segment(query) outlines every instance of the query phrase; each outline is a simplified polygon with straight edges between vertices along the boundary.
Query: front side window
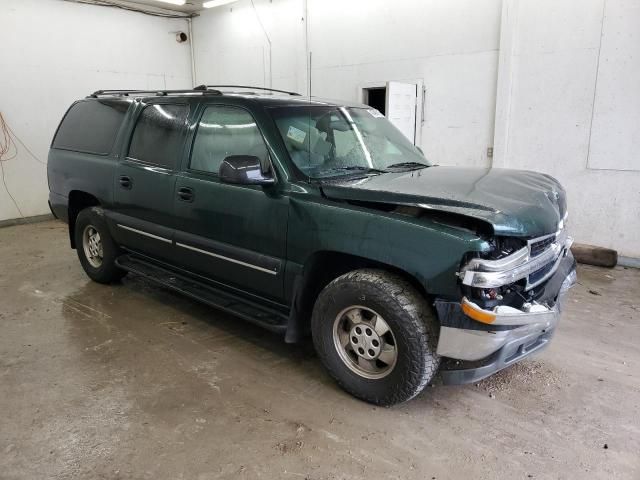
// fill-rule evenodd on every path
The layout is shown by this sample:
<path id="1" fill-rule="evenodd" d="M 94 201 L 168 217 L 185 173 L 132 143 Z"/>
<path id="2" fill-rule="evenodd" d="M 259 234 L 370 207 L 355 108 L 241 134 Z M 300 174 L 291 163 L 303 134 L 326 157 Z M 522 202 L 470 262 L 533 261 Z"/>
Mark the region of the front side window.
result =
<path id="1" fill-rule="evenodd" d="M 422 168 L 430 165 L 421 152 L 377 110 L 362 108 L 320 105 L 278 107 L 270 109 L 272 115 L 293 162 L 304 175 L 313 178 L 327 178 L 343 175 L 347 172 L 360 171 L 395 171 L 400 168 Z"/>
<path id="2" fill-rule="evenodd" d="M 258 157 L 263 165 L 267 164 L 268 153 L 264 140 L 251 114 L 243 109 L 231 106 L 209 106 L 205 110 L 199 123 L 194 141 L 189 169 L 218 174 L 220 166 L 226 157 L 233 155 L 248 155 Z"/>
<path id="3" fill-rule="evenodd" d="M 100 98 L 83 100 L 76 103 L 70 108 L 61 123 L 52 144 L 52 148 L 102 155 L 110 154 L 115 139 L 129 106 L 130 102 L 119 99 Z"/>
<path id="4" fill-rule="evenodd" d="M 147 163 L 158 165 L 167 168 L 175 168 L 181 153 L 185 132 L 185 125 L 189 106 L 180 105 L 156 104 L 145 107 L 138 120 L 133 133 L 129 148 L 128 157 Z"/>

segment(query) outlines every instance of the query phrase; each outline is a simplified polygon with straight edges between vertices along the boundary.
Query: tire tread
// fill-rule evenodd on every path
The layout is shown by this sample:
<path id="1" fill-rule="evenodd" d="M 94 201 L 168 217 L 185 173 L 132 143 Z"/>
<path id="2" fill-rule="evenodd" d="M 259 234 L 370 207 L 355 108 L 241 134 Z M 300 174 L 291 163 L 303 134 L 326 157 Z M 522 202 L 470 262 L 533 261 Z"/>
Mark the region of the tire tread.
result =
<path id="1" fill-rule="evenodd" d="M 383 270 L 371 269 L 362 269 L 347 273 L 335 279 L 327 285 L 318 298 L 314 309 L 312 323 L 314 332 L 314 342 L 321 351 L 328 347 L 320 340 L 318 329 L 321 322 L 328 322 L 333 319 L 322 319 L 318 317 L 327 298 L 332 292 L 346 285 L 366 284 L 379 291 L 380 295 L 391 299 L 389 307 L 401 318 L 404 325 L 403 334 L 407 348 L 401 350 L 399 354 L 408 356 L 407 361 L 410 368 L 405 371 L 398 386 L 383 396 L 376 395 L 355 389 L 333 365 L 324 359 L 324 353 L 319 352 L 325 366 L 331 375 L 344 390 L 368 402 L 386 406 L 408 401 L 420 393 L 433 378 L 439 367 L 440 359 L 436 353 L 438 331 L 436 319 L 426 300 L 409 281 L 397 274 Z M 328 348 L 334 348 L 332 344 Z"/>

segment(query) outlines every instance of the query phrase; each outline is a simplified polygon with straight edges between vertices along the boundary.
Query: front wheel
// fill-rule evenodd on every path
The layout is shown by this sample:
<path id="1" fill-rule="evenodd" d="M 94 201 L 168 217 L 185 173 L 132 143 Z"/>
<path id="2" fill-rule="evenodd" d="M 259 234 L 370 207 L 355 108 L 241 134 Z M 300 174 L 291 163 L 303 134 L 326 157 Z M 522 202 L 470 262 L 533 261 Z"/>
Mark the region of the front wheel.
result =
<path id="1" fill-rule="evenodd" d="M 326 286 L 317 299 L 312 316 L 312 331 L 315 348 L 325 367 L 342 388 L 353 395 L 370 403 L 387 406 L 406 401 L 420 393 L 437 372 L 440 360 L 436 352 L 438 327 L 436 319 L 426 300 L 408 281 L 398 275 L 381 270 L 364 269 L 350 272 L 336 279 Z"/>

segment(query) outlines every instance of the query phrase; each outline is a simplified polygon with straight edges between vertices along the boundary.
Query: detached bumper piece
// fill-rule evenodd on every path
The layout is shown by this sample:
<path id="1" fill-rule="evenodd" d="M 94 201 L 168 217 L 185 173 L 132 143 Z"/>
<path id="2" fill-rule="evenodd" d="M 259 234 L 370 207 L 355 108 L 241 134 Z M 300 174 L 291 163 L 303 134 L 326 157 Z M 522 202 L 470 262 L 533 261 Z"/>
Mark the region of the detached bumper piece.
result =
<path id="1" fill-rule="evenodd" d="M 458 384 L 478 381 L 542 349 L 547 346 L 559 321 L 563 301 L 566 294 L 576 281 L 575 261 L 569 252 L 562 260 L 556 272 L 546 284 L 544 297 L 534 304 L 527 305 L 521 310 L 506 306 L 499 306 L 492 310 L 485 310 L 465 298 L 460 302 L 452 302 L 437 300 L 435 304 L 441 324 L 437 354 L 455 360 L 446 362 L 441 372 L 445 384 Z"/>

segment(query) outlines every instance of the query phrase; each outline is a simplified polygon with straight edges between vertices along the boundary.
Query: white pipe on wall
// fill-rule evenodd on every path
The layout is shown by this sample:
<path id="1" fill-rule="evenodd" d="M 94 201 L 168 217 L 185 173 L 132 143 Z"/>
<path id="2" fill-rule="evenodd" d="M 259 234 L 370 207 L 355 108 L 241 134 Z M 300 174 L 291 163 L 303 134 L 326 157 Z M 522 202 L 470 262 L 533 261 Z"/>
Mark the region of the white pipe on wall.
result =
<path id="1" fill-rule="evenodd" d="M 189 42 L 190 46 L 191 74 L 191 82 L 193 87 L 195 87 L 197 82 L 196 71 L 196 67 L 194 51 L 194 42 L 193 31 L 192 18 L 187 19 L 188 27 Z"/>

